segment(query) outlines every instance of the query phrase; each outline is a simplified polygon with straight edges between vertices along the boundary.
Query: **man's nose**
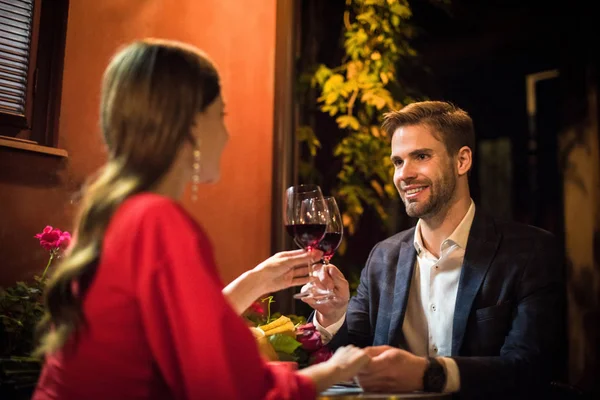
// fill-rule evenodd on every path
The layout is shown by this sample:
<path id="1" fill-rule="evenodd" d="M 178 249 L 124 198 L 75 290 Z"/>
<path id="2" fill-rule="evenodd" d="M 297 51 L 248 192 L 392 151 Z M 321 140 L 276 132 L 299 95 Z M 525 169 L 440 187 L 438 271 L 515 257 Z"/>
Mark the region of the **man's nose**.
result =
<path id="1" fill-rule="evenodd" d="M 396 177 L 400 179 L 402 181 L 409 181 L 417 177 L 416 169 L 412 166 L 412 164 L 405 162 L 396 172 Z"/>

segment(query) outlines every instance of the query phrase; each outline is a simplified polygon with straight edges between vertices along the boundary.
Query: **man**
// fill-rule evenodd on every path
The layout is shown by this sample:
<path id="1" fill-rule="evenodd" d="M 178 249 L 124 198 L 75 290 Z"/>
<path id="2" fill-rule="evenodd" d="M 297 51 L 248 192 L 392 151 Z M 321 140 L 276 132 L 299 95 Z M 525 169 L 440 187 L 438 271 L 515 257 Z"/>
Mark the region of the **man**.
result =
<path id="1" fill-rule="evenodd" d="M 430 101 L 410 104 L 399 111 L 386 114 L 382 128 L 392 136 L 392 160 L 395 167 L 394 182 L 409 216 L 419 218 L 416 227 L 399 233 L 379 243 L 374 247 L 362 272 L 357 295 L 348 302 L 348 283 L 334 266 L 323 267 L 319 274 L 320 284 L 334 289 L 338 297 L 329 303 L 318 305 L 308 298 L 304 300 L 316 310 L 314 322 L 332 348 L 349 342 L 369 349 L 372 360 L 367 369 L 357 377 L 362 387 L 371 391 L 431 391 L 458 392 L 462 398 L 514 397 L 536 394 L 548 386 L 558 365 L 563 361 L 564 288 L 559 248 L 552 235 L 540 229 L 520 224 L 497 221 L 477 210 L 470 196 L 468 176 L 471 169 L 475 138 L 472 120 L 467 113 L 449 103 Z"/>

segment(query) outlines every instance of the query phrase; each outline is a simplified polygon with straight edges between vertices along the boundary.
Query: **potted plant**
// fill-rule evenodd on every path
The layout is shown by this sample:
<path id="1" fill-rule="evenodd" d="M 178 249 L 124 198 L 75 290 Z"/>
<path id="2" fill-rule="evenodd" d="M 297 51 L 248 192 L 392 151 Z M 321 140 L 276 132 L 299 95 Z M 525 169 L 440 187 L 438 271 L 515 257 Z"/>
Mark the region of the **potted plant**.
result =
<path id="1" fill-rule="evenodd" d="M 7 288 L 0 288 L 0 398 L 18 399 L 23 398 L 29 399 L 39 376 L 41 364 L 39 360 L 30 356 L 35 346 L 34 339 L 36 327 L 43 314 L 42 294 L 46 284 L 48 271 L 54 260 L 59 258 L 71 241 L 71 234 L 47 225 L 43 231 L 34 237 L 39 240 L 40 246 L 49 252 L 49 260 L 41 276 L 34 276 L 33 281 L 29 282 L 20 281 Z"/>

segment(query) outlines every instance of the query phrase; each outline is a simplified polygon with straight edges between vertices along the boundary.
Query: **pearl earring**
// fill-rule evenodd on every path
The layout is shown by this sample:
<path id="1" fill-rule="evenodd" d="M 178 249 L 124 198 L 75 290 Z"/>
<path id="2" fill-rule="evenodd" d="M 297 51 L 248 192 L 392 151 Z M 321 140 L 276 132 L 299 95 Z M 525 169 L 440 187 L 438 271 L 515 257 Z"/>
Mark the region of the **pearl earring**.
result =
<path id="1" fill-rule="evenodd" d="M 200 173 L 201 167 L 200 163 L 201 159 L 201 153 L 199 147 L 200 143 L 198 140 L 197 146 L 193 153 L 193 164 L 192 185 L 191 189 L 192 195 L 192 200 L 194 203 L 197 199 L 198 189 L 198 185 L 200 181 Z"/>

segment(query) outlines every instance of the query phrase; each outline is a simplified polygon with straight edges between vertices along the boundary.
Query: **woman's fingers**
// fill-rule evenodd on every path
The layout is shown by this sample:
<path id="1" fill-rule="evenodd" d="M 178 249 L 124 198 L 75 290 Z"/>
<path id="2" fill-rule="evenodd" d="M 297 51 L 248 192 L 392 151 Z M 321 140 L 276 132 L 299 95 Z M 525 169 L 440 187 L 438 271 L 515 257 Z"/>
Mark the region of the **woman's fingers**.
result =
<path id="1" fill-rule="evenodd" d="M 292 270 L 293 272 L 293 277 L 296 278 L 305 277 L 309 277 L 309 270 L 308 266 L 305 265 L 303 266 L 294 267 Z"/>
<path id="2" fill-rule="evenodd" d="M 286 265 L 293 266 L 312 263 L 318 260 L 323 256 L 323 252 L 316 250 L 311 250 L 310 252 L 303 250 L 294 250 L 292 251 L 287 251 L 281 252 L 276 254 L 276 257 L 280 263 L 280 265 Z"/>

